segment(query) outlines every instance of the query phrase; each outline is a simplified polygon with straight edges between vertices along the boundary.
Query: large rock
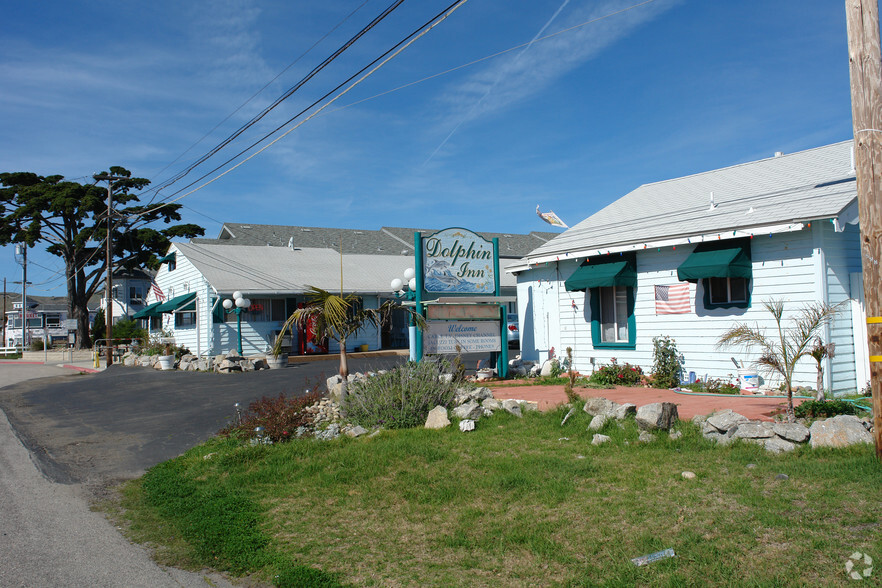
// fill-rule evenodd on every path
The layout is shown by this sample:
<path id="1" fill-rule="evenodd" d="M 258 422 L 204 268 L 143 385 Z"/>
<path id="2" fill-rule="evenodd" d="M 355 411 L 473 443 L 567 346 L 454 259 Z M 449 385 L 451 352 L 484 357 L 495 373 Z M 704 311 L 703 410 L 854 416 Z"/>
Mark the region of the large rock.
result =
<path id="1" fill-rule="evenodd" d="M 605 398 L 597 397 L 586 399 L 583 410 L 588 414 L 594 416 L 599 415 L 603 415 L 611 418 L 615 418 L 616 409 L 621 405 Z"/>
<path id="2" fill-rule="evenodd" d="M 461 432 L 467 432 L 475 430 L 475 421 L 470 419 L 465 419 L 459 422 L 459 428 Z"/>
<path id="3" fill-rule="evenodd" d="M 675 404 L 668 402 L 662 402 L 642 406 L 637 410 L 636 419 L 638 426 L 643 430 L 668 430 L 674 425 L 678 418 L 678 412 Z"/>
<path id="4" fill-rule="evenodd" d="M 776 436 L 763 440 L 763 445 L 767 451 L 777 454 L 792 451 L 798 446 L 796 444 Z"/>
<path id="5" fill-rule="evenodd" d="M 593 431 L 597 431 L 601 430 L 608 420 L 608 417 L 604 414 L 598 414 L 593 417 L 588 428 Z"/>
<path id="6" fill-rule="evenodd" d="M 346 386 L 342 377 L 338 374 L 327 379 L 326 382 L 329 398 L 336 403 L 341 403 L 345 398 Z"/>
<path id="7" fill-rule="evenodd" d="M 432 409 L 429 413 L 425 424 L 425 428 L 432 429 L 440 429 L 449 426 L 451 422 L 448 417 L 447 409 L 444 407 L 439 405 Z"/>
<path id="8" fill-rule="evenodd" d="M 503 410 L 520 418 L 522 415 L 520 403 L 516 400 L 505 400 L 502 404 Z"/>
<path id="9" fill-rule="evenodd" d="M 502 402 L 496 399 L 492 398 L 488 398 L 483 400 L 481 404 L 483 408 L 493 411 L 502 409 Z"/>
<path id="10" fill-rule="evenodd" d="M 612 439 L 608 436 L 600 434 L 594 434 L 592 438 L 592 445 L 600 445 L 608 442 Z"/>
<path id="11" fill-rule="evenodd" d="M 775 434 L 770 428 L 766 427 L 759 423 L 751 422 L 739 424 L 730 431 L 732 438 L 749 439 L 767 439 L 775 436 Z"/>
<path id="12" fill-rule="evenodd" d="M 808 428 L 801 424 L 797 423 L 775 423 L 773 426 L 773 430 L 778 437 L 791 442 L 800 443 L 806 442 L 810 436 L 810 432 Z"/>
<path id="13" fill-rule="evenodd" d="M 636 404 L 627 403 L 616 406 L 614 418 L 618 420 L 623 420 L 629 415 L 636 415 L 637 408 Z"/>
<path id="14" fill-rule="evenodd" d="M 859 443 L 873 444 L 873 437 L 863 424 L 861 420 L 852 415 L 839 415 L 834 417 L 819 421 L 815 421 L 810 428 L 810 442 L 812 447 L 843 447 Z"/>
<path id="15" fill-rule="evenodd" d="M 454 416 L 460 419 L 475 420 L 479 419 L 483 413 L 483 408 L 474 400 L 470 400 L 470 401 L 454 408 L 453 411 Z"/>
<path id="16" fill-rule="evenodd" d="M 546 360 L 541 366 L 539 374 L 544 377 L 551 376 L 554 365 L 553 360 Z"/>
<path id="17" fill-rule="evenodd" d="M 706 419 L 706 422 L 712 425 L 719 431 L 725 433 L 737 425 L 749 422 L 748 418 L 729 409 L 714 413 Z"/>

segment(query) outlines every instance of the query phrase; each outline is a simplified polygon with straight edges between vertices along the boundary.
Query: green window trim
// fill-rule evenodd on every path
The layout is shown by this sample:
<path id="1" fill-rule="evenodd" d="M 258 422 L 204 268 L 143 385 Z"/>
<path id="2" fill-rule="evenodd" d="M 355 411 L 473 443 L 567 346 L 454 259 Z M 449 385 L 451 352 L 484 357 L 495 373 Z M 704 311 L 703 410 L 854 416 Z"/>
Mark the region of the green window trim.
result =
<path id="1" fill-rule="evenodd" d="M 591 315 L 591 328 L 592 346 L 596 349 L 619 349 L 632 350 L 636 349 L 636 319 L 634 310 L 635 304 L 635 288 L 630 286 L 626 286 L 627 292 L 627 313 L 628 341 L 607 342 L 602 340 L 600 316 L 600 295 L 599 288 L 592 288 L 588 290 L 589 294 L 589 303 Z"/>

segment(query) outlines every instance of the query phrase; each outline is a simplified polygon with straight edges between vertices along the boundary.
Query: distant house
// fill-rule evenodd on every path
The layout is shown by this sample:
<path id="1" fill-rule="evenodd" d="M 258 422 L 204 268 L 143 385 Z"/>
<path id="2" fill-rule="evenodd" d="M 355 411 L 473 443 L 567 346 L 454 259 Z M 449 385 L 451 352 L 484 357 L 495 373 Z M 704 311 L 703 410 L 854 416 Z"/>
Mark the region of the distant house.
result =
<path id="1" fill-rule="evenodd" d="M 152 281 L 152 272 L 135 268 L 131 270 L 119 270 L 113 273 L 111 294 L 112 314 L 112 320 L 114 324 L 123 318 L 131 318 L 145 307 L 147 295 L 150 290 Z M 97 294 L 100 298 L 100 308 L 104 310 L 106 315 L 106 300 L 103 287 Z"/>
<path id="2" fill-rule="evenodd" d="M 26 326 L 24 332 L 26 346 L 36 340 L 47 340 L 53 344 L 65 343 L 69 341 L 69 336 L 75 332 L 76 328 L 70 328 L 65 324 L 68 318 L 68 306 L 66 297 L 55 297 L 33 296 L 29 295 L 25 313 Z M 7 307 L 4 325 L 4 345 L 11 347 L 22 345 L 22 302 L 19 295 L 19 300 L 11 300 Z M 90 299 L 88 306 L 90 313 L 90 323 L 93 318 L 98 307 L 97 299 Z"/>
<path id="3" fill-rule="evenodd" d="M 719 335 L 739 321 L 771 328 L 773 321 L 761 302 L 783 297 L 791 314 L 806 302 L 844 303 L 836 321 L 821 334 L 824 341 L 836 343 L 835 357 L 825 361 L 825 386 L 841 393 L 864 387 L 869 377 L 863 298 L 855 175 L 850 141 L 642 186 L 531 252 L 507 270 L 517 276 L 523 356 L 538 359 L 573 348 L 575 368 L 585 374 L 614 358 L 651 369 L 654 336 L 672 336 L 683 358 L 683 376 L 726 378 L 737 371 L 732 358 L 749 365 L 758 358 L 747 350 L 714 348 Z M 810 360 L 801 363 L 796 376 L 797 384 L 815 386 L 816 365 Z"/>
<path id="4" fill-rule="evenodd" d="M 262 353 L 269 350 L 285 319 L 307 301 L 306 286 L 315 286 L 334 292 L 339 291 L 342 270 L 344 294 L 355 294 L 366 308 L 377 308 L 386 300 L 395 298 L 389 283 L 414 265 L 414 229 L 386 227 L 378 231 L 311 227 L 225 223 L 218 239 L 194 239 L 188 244 L 173 244 L 155 277 L 158 292 L 153 290 L 148 295 L 145 308 L 133 315 L 155 334 L 163 330 L 174 337 L 176 342 L 199 354 L 227 352 L 237 346 L 237 315 L 223 312 L 222 301 L 238 291 L 251 300 L 253 306 L 242 314 L 242 343 L 244 353 Z M 347 343 L 354 348 L 366 345 L 369 350 L 408 347 L 407 326 L 403 316 L 397 316 L 382 330 L 368 328 Z M 499 237 L 500 256 L 514 261 L 553 237 L 555 233 L 532 233 L 528 235 L 481 233 L 486 238 Z M 286 343 L 287 350 L 294 354 L 307 352 L 306 333 L 295 333 Z M 517 282 L 509 273 L 501 276 L 503 295 L 515 296 Z M 338 352 L 334 342 L 330 342 L 329 353 Z M 424 235 L 436 230 L 425 230 Z"/>

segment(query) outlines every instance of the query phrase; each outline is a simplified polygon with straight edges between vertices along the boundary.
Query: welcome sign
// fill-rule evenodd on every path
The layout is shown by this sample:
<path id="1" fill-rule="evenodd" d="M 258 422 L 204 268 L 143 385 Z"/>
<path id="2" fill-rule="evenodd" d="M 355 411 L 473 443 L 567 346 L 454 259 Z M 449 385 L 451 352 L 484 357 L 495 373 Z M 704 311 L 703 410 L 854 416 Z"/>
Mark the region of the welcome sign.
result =
<path id="1" fill-rule="evenodd" d="M 494 247 L 493 243 L 468 230 L 460 228 L 448 228 L 423 239 L 423 287 L 427 292 L 440 293 L 475 293 L 492 295 L 495 291 L 494 258 Z"/>

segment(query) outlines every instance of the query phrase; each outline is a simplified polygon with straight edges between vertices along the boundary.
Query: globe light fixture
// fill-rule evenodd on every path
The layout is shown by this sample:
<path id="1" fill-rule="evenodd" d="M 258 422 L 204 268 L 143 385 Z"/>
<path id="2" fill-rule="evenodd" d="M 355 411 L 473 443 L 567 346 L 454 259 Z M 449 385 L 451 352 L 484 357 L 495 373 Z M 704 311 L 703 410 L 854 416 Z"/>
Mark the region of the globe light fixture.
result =
<path id="1" fill-rule="evenodd" d="M 238 354 L 243 355 L 241 329 L 241 313 L 247 311 L 251 304 L 250 300 L 243 297 L 241 291 L 234 291 L 232 299 L 224 299 L 222 305 L 228 315 L 229 314 L 235 313 L 237 317 Z"/>
<path id="2" fill-rule="evenodd" d="M 416 292 L 417 284 L 414 268 L 407 268 L 403 274 L 403 278 L 394 278 L 391 282 L 391 288 L 396 297 L 412 301 L 416 299 Z M 416 361 L 416 346 L 417 328 L 413 318 L 411 315 L 408 330 L 410 358 L 412 361 Z"/>

